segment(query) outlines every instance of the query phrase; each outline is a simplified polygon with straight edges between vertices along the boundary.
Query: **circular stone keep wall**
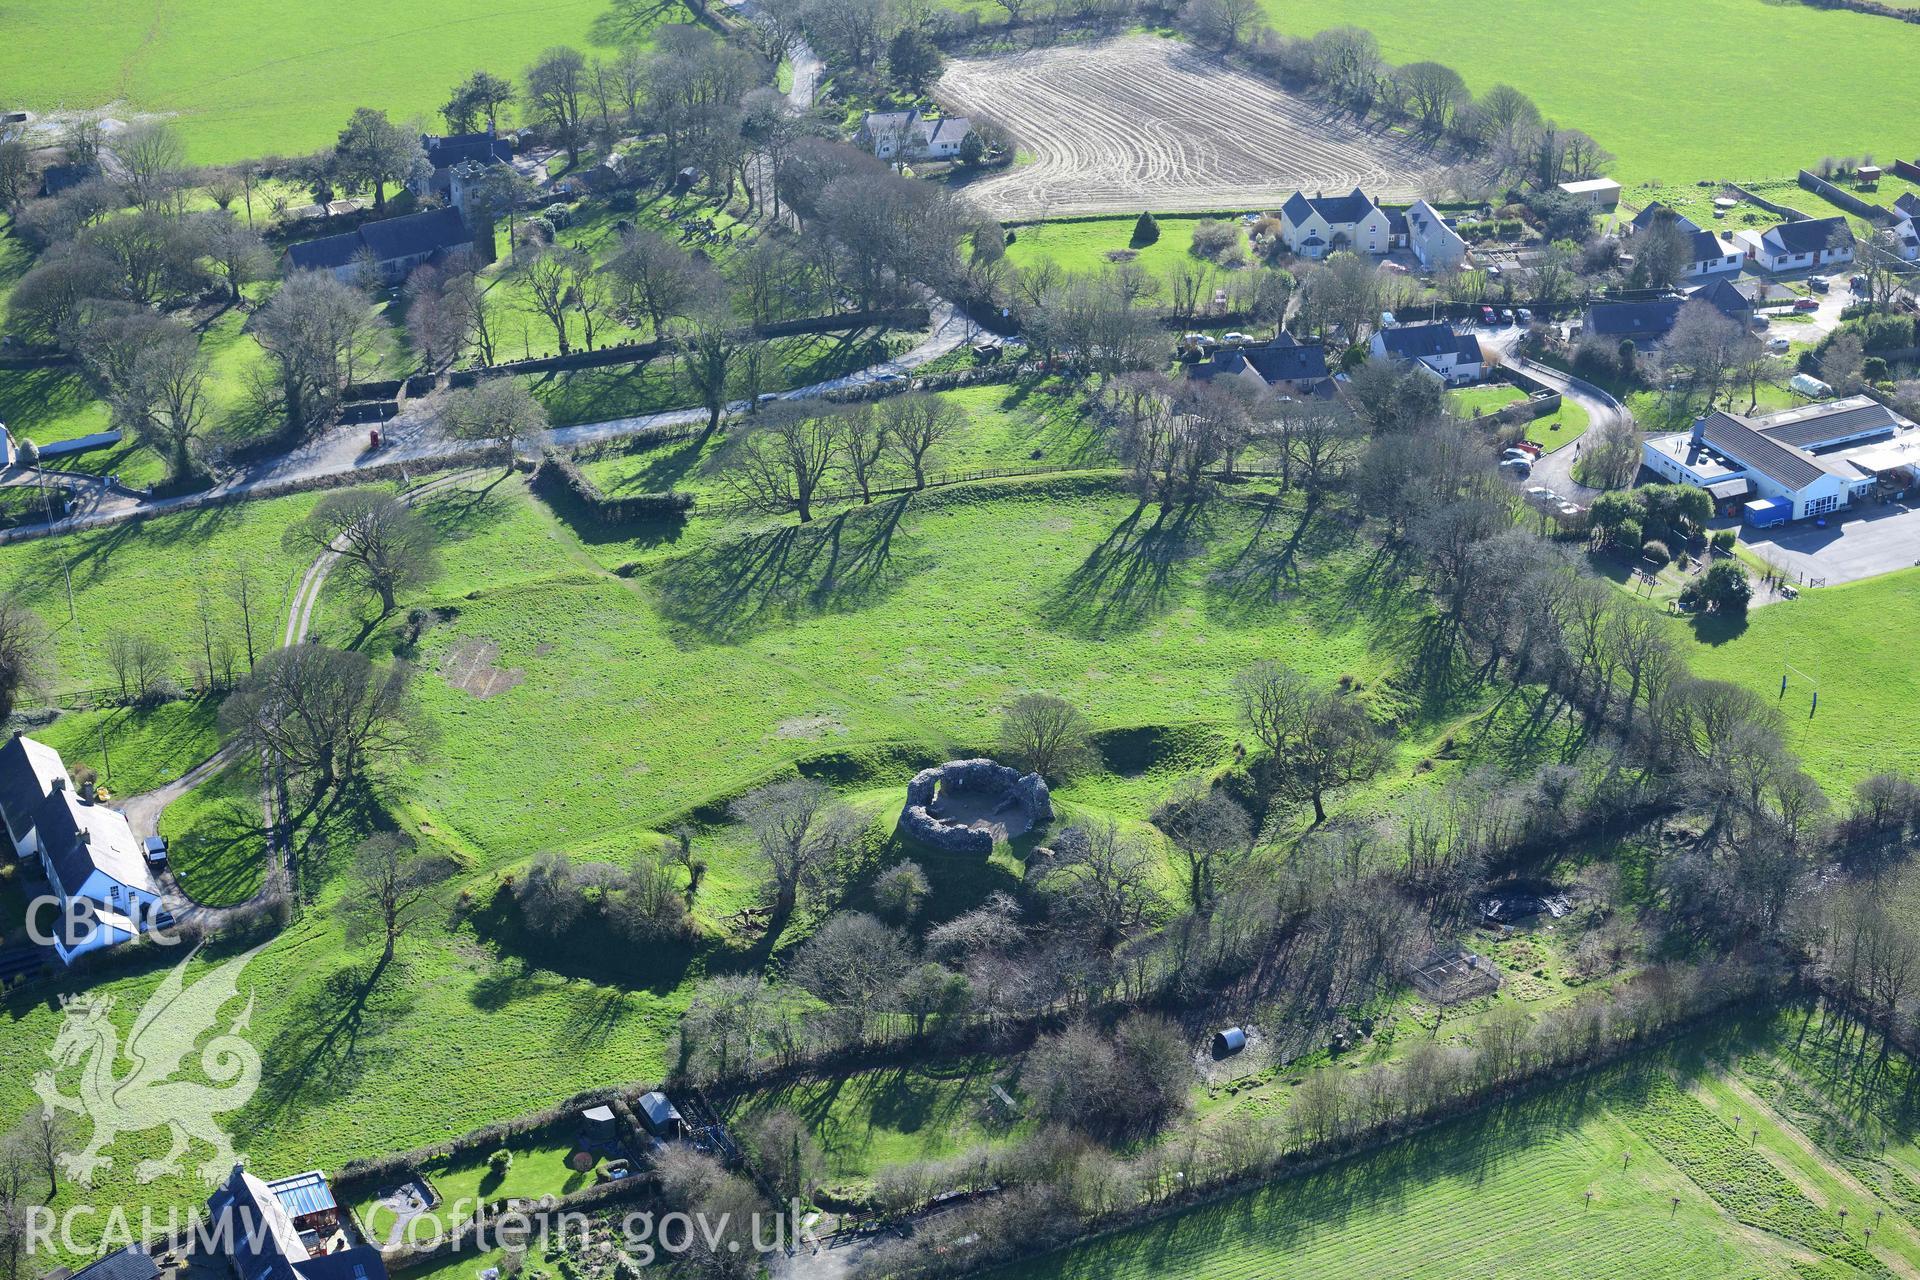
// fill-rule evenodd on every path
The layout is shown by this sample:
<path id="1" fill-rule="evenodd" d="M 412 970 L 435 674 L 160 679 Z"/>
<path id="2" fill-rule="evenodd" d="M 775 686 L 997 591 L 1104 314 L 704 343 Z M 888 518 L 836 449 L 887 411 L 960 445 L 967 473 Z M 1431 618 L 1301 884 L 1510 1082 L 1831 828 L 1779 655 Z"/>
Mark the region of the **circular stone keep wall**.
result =
<path id="1" fill-rule="evenodd" d="M 1037 773 L 1024 774 L 985 758 L 955 761 L 919 772 L 909 784 L 899 826 L 910 836 L 943 852 L 982 856 L 990 854 L 996 839 L 1010 837 L 1051 821 L 1054 816 L 1047 785 Z"/>

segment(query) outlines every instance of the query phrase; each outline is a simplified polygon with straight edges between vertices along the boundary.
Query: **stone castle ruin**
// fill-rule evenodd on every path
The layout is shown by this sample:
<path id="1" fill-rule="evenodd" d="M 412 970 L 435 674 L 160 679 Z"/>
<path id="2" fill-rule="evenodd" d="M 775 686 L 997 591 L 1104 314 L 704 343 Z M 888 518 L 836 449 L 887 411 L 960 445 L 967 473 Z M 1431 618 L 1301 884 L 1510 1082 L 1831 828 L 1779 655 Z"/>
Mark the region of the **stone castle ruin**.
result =
<path id="1" fill-rule="evenodd" d="M 1048 787 L 1038 773 L 1024 774 L 985 758 L 955 761 L 921 771 L 910 781 L 899 825 L 906 834 L 943 852 L 986 857 L 996 842 L 1009 840 L 1054 818 Z"/>

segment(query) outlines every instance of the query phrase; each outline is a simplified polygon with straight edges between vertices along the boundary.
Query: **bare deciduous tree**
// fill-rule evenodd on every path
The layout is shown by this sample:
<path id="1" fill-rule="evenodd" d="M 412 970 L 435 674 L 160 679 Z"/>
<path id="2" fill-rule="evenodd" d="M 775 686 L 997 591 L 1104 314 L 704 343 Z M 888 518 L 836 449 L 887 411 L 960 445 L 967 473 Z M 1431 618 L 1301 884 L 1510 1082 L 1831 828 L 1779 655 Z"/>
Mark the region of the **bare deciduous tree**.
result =
<path id="1" fill-rule="evenodd" d="M 1059 783 L 1097 758 L 1091 743 L 1092 727 L 1086 716 L 1064 698 L 1042 693 L 1030 693 L 1019 696 L 1003 713 L 998 733 L 999 751 L 1019 767 Z"/>
<path id="2" fill-rule="evenodd" d="M 953 403 L 939 396 L 923 393 L 910 393 L 883 401 L 877 411 L 883 436 L 888 446 L 902 462 L 912 470 L 916 489 L 926 485 L 926 468 L 930 457 L 960 425 L 961 415 Z"/>
<path id="3" fill-rule="evenodd" d="M 733 815 L 751 830 L 770 877 L 776 917 L 783 920 L 792 913 L 802 891 L 819 891 L 828 885 L 835 864 L 856 840 L 862 823 L 856 814 L 839 804 L 825 785 L 812 779 L 796 778 L 760 787 L 734 803 Z"/>
<path id="4" fill-rule="evenodd" d="M 46 625 L 37 613 L 12 591 L 0 592 L 0 725 L 10 719 L 22 695 L 39 692 L 45 688 L 52 674 L 51 653 Z"/>
<path id="5" fill-rule="evenodd" d="M 439 417 L 451 437 L 477 444 L 493 444 L 503 448 L 507 470 L 511 470 L 519 448 L 526 443 L 538 444 L 550 426 L 546 410 L 523 383 L 511 378 L 493 378 L 448 392 L 439 408 Z"/>
<path id="6" fill-rule="evenodd" d="M 378 598 L 384 615 L 397 608 L 397 592 L 430 580 L 439 569 L 433 532 L 405 502 L 389 494 L 356 490 L 330 494 L 319 502 L 305 520 L 290 528 L 285 535 L 288 544 L 316 554 L 335 553 L 345 564 L 350 576 Z"/>
<path id="7" fill-rule="evenodd" d="M 770 406 L 731 440 L 726 452 L 724 478 L 730 489 L 755 508 L 775 514 L 797 514 L 802 524 L 811 520 L 818 489 L 839 464 L 845 419 L 833 406 L 810 402 L 780 401 Z"/>
<path id="8" fill-rule="evenodd" d="M 341 898 L 339 909 L 345 919 L 350 942 L 373 936 L 382 940 L 383 948 L 377 970 L 391 963 L 399 937 L 424 913 L 433 888 L 444 882 L 455 866 L 450 859 L 421 851 L 410 838 L 399 832 L 379 832 L 363 840 L 355 851 L 350 871 L 352 886 Z"/>
<path id="9" fill-rule="evenodd" d="M 374 333 L 366 294 L 324 272 L 302 272 L 289 277 L 253 321 L 254 336 L 276 365 L 289 423 L 297 430 L 309 430 L 326 422 L 338 405 L 357 358 L 363 355 Z"/>

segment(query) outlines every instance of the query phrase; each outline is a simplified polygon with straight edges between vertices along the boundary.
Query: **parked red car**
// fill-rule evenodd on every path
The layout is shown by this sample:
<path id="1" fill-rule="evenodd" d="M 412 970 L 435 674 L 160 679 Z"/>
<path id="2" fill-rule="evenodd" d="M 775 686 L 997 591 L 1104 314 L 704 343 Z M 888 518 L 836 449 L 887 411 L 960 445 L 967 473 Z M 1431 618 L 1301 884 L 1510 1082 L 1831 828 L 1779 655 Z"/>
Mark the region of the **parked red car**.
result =
<path id="1" fill-rule="evenodd" d="M 1480 310 L 1482 324 L 1491 325 L 1497 324 L 1497 315 L 1495 311 L 1492 307 L 1483 305 Z"/>
<path id="2" fill-rule="evenodd" d="M 1800 312 L 1808 312 L 1817 311 L 1820 304 L 1818 300 L 1810 297 L 1803 297 L 1795 300 L 1793 304 L 1793 310 Z"/>

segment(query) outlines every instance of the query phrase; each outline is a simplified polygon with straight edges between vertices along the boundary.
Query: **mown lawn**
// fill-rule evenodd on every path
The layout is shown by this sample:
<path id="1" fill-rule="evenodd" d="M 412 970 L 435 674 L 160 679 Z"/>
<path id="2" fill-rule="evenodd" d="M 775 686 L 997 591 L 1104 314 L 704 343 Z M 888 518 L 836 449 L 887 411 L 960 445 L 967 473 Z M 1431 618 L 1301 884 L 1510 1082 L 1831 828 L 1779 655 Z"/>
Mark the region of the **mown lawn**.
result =
<path id="1" fill-rule="evenodd" d="M 1697 675 L 1739 682 L 1781 707 L 1788 745 L 1836 800 L 1862 778 L 1883 771 L 1911 775 L 1920 770 L 1920 729 L 1908 709 L 1920 694 L 1920 673 L 1907 646 L 1888 630 L 1892 620 L 1920 617 L 1920 571 L 1911 569 L 1868 580 L 1802 592 L 1798 598 L 1752 610 L 1744 626 L 1730 631 L 1711 619 L 1702 619 L 1692 632 L 1699 637 L 1688 656 Z M 1782 696 L 1781 677 L 1787 662 L 1818 684 L 1819 704 L 1815 712 L 1808 680 L 1794 677 Z"/>
<path id="2" fill-rule="evenodd" d="M 1374 31 L 1386 58 L 1399 64 L 1428 58 L 1452 66 L 1476 93 L 1502 81 L 1523 90 L 1560 125 L 1584 129 L 1620 158 L 1610 174 L 1626 183 L 1786 177 L 1830 154 L 1910 155 L 1914 146 L 1910 113 L 1901 94 L 1861 93 L 1860 87 L 1905 85 L 1920 62 L 1920 27 L 1870 15 L 1762 0 L 1597 0 L 1581 5 L 1543 5 L 1537 0 L 1494 0 L 1475 7 L 1470 21 L 1440 20 L 1441 8 L 1412 0 L 1336 0 L 1309 8 L 1275 2 L 1267 5 L 1267 20 L 1291 35 L 1351 24 Z M 1724 127 L 1735 120 L 1753 122 L 1755 127 Z"/>
<path id="3" fill-rule="evenodd" d="M 593 1170 L 574 1170 L 566 1162 L 573 1149 L 572 1143 L 533 1136 L 509 1140 L 497 1148 L 461 1158 L 432 1160 L 422 1167 L 441 1200 L 429 1217 L 445 1233 L 472 1215 L 479 1205 L 509 1199 L 537 1200 L 547 1195 L 557 1197 L 592 1182 Z M 392 1229 L 390 1211 L 376 1207 L 377 1202 L 369 1198 L 356 1206 L 363 1222 L 377 1237 Z M 488 1162 L 493 1150 L 507 1149 L 514 1158 L 503 1175 L 496 1175 Z M 423 1224 L 413 1230 L 425 1233 L 430 1229 Z M 420 1238 L 431 1239 L 435 1236 L 423 1234 Z"/>
<path id="4" fill-rule="evenodd" d="M 244 902 L 258 892 L 264 879 L 269 844 L 263 820 L 261 779 L 257 763 L 249 761 L 233 764 L 168 805 L 161 818 L 158 831 L 167 840 L 169 864 L 184 893 L 205 906 L 231 906 Z"/>
<path id="5" fill-rule="evenodd" d="M 1572 443 L 1586 432 L 1592 421 L 1585 408 L 1571 399 L 1563 398 L 1561 408 L 1554 413 L 1528 423 L 1527 439 L 1550 452 Z"/>
<path id="6" fill-rule="evenodd" d="M 1049 259 L 1065 272 L 1080 273 L 1105 270 L 1115 261 L 1133 261 L 1154 277 L 1164 276 L 1176 263 L 1189 256 L 1194 225 L 1208 215 L 1156 215 L 1160 233 L 1157 242 L 1138 246 L 1131 244 L 1138 213 L 1124 216 L 1056 221 L 1013 227 L 1014 242 L 1007 246 L 1007 259 L 1014 267 L 1025 268 Z M 1238 224 L 1238 213 L 1224 213 L 1215 216 Z"/>
<path id="7" fill-rule="evenodd" d="M 441 124 L 436 113 L 452 86 L 480 66 L 519 83 L 524 68 L 548 45 L 609 46 L 644 36 L 660 21 L 688 21 L 684 8 L 670 4 L 659 17 L 633 18 L 651 10 L 627 8 L 601 0 L 562 0 L 540 7 L 536 20 L 523 11 L 476 9 L 462 0 L 407 0 L 399 5 L 353 0 L 326 6 L 262 6 L 231 0 L 199 0 L 132 8 L 96 0 L 53 0 L 9 13 L 7 39 L 0 43 L 0 82 L 10 85 L 14 106 L 40 110 L 116 105 L 116 110 L 173 114 L 196 163 L 215 163 L 329 147 L 355 107 L 380 107 L 398 122 L 420 115 L 431 130 Z"/>
<path id="8" fill-rule="evenodd" d="M 1457 417 L 1467 420 L 1494 413 L 1507 406 L 1525 399 L 1527 394 L 1519 388 L 1505 383 L 1495 383 L 1485 385 L 1454 389 L 1446 393 L 1447 409 Z"/>

